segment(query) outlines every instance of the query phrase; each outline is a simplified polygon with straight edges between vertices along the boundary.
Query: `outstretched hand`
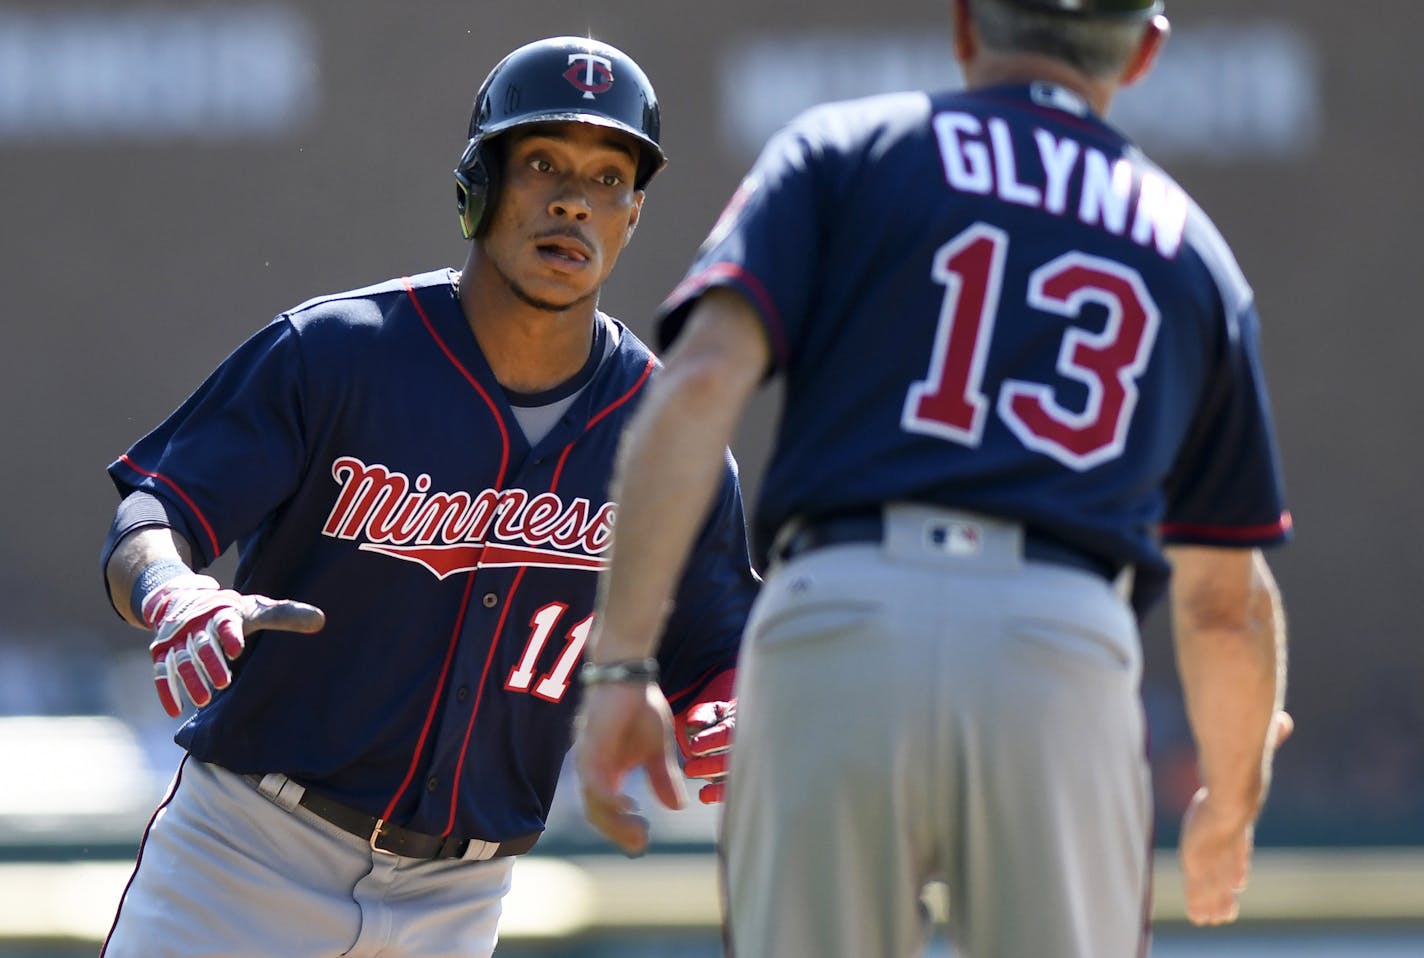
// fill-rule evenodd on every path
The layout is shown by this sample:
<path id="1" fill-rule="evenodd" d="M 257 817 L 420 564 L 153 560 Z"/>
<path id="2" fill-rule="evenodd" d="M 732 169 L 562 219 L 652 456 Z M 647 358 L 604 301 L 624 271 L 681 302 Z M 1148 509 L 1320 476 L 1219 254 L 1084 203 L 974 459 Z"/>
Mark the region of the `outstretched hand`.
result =
<path id="1" fill-rule="evenodd" d="M 1218 925 L 1234 922 L 1239 915 L 1239 896 L 1244 892 L 1248 881 L 1257 808 L 1246 810 L 1223 807 L 1204 786 L 1195 793 L 1184 815 L 1179 850 L 1184 879 L 1187 917 L 1195 925 Z M 1273 751 L 1288 739 L 1294 728 L 1293 718 L 1283 710 L 1274 715 L 1268 736 L 1269 748 Z"/>
<path id="2" fill-rule="evenodd" d="M 648 820 L 638 812 L 635 801 L 622 790 L 628 773 L 640 767 L 646 774 L 652 793 L 666 808 L 683 809 L 687 801 L 672 741 L 672 716 L 667 702 L 657 684 L 605 683 L 585 687 L 580 714 L 575 726 L 574 758 L 586 815 L 592 825 L 629 855 L 644 853 L 649 841 Z"/>
<path id="3" fill-rule="evenodd" d="M 140 614 L 145 624 L 156 633 L 149 647 L 154 663 L 154 682 L 159 699 L 168 715 L 178 717 L 183 709 L 183 693 L 199 708 L 210 703 L 214 690 L 225 688 L 233 681 L 229 662 L 243 653 L 246 636 L 263 629 L 313 634 L 324 626 L 324 613 L 313 605 L 287 600 L 276 600 L 260 595 L 245 595 L 230 589 L 222 589 L 214 578 L 191 573 L 171 579 L 144 598 Z"/>

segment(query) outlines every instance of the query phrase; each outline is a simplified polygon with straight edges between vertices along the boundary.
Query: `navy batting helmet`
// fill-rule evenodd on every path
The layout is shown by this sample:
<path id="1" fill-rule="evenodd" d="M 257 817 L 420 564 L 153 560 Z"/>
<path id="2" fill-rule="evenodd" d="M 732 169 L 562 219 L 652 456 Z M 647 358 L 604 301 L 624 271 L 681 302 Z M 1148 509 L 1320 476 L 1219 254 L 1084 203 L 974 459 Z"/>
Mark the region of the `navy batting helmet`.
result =
<path id="1" fill-rule="evenodd" d="M 532 42 L 510 53 L 493 68 L 476 95 L 469 127 L 467 146 L 454 173 L 457 183 L 457 208 L 466 239 L 479 234 L 496 199 L 499 175 L 497 157 L 486 147 L 491 138 L 510 129 L 533 123 L 568 121 L 586 123 L 618 130 L 632 137 L 641 146 L 635 188 L 643 189 L 652 176 L 666 164 L 666 157 L 659 144 L 660 116 L 656 96 L 646 74 L 630 57 L 610 45 L 587 38 L 559 37 Z"/>
<path id="2" fill-rule="evenodd" d="M 1006 0 L 1012 5 L 1033 10 L 1069 14 L 1086 17 L 1132 19 L 1146 19 L 1161 12 L 1165 6 L 1162 0 Z"/>

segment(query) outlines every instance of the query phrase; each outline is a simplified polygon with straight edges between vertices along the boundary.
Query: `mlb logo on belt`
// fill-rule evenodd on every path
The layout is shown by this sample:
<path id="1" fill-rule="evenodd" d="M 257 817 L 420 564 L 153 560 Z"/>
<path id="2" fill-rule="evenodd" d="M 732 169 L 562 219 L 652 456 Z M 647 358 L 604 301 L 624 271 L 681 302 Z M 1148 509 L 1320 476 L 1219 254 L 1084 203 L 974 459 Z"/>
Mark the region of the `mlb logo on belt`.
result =
<path id="1" fill-rule="evenodd" d="M 937 521 L 927 526 L 926 533 L 927 542 L 932 548 L 950 555 L 973 556 L 981 553 L 984 545 L 984 531 L 982 526 L 976 523 L 964 521 Z"/>

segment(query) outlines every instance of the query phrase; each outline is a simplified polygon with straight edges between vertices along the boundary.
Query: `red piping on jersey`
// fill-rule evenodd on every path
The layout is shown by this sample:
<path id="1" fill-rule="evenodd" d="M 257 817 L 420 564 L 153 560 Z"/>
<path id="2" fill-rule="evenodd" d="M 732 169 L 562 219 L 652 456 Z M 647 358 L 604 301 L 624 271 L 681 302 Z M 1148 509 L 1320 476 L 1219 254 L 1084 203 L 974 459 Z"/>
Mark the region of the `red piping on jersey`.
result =
<path id="1" fill-rule="evenodd" d="M 735 666 L 727 666 L 723 663 L 711 667 L 701 675 L 676 692 L 665 694 L 665 698 L 671 703 L 695 690 L 699 697 L 709 689 L 714 683 L 715 679 L 735 670 Z M 688 710 L 692 705 L 677 710 L 675 714 L 679 714 Z M 699 698 L 691 704 L 702 704 Z"/>
<path id="2" fill-rule="evenodd" d="M 758 278 L 737 264 L 723 262 L 712 265 L 680 283 L 669 296 L 665 304 L 694 295 L 716 285 L 719 280 L 730 280 L 742 286 L 755 302 L 765 321 L 765 325 L 779 366 L 785 368 L 788 358 L 788 349 L 782 321 L 774 301 Z"/>
<path id="3" fill-rule="evenodd" d="M 505 603 L 493 633 L 495 639 L 491 643 L 480 678 L 475 699 L 460 750 L 460 756 L 456 766 L 447 823 L 441 834 L 446 836 L 452 831 L 455 818 L 457 800 L 462 780 L 463 765 L 468 753 L 469 742 L 485 689 L 488 675 L 492 665 L 509 611 L 513 606 L 515 595 L 528 566 L 520 566 L 507 594 Z"/>
<path id="4" fill-rule="evenodd" d="M 514 597 L 528 567 L 522 565 L 518 570 L 507 594 L 505 604 L 494 631 L 495 639 L 491 644 L 481 676 L 475 700 L 472 707 L 456 768 L 447 823 L 443 834 L 448 834 L 453 828 L 459 791 L 461 786 L 464 760 L 468 754 L 468 745 L 486 686 L 487 679 L 509 610 L 513 605 Z M 651 356 L 636 383 L 623 395 L 591 417 L 585 429 L 585 433 L 604 417 L 629 400 L 645 384 L 656 364 L 656 358 Z M 549 492 L 556 492 L 563 467 L 574 443 L 569 443 L 562 452 L 550 483 Z"/>
<path id="5" fill-rule="evenodd" d="M 215 561 L 221 551 L 218 545 L 218 541 L 212 526 L 192 499 L 174 482 L 161 474 L 144 469 L 135 463 L 128 455 L 124 453 L 119 460 L 146 477 L 160 481 L 172 490 L 189 508 L 201 524 L 204 531 L 208 536 L 211 544 L 212 557 Z"/>
<path id="6" fill-rule="evenodd" d="M 394 793 L 381 817 L 387 819 L 392 817 L 397 803 L 412 781 L 431 728 L 445 685 L 456 648 L 462 631 L 463 623 L 473 589 L 475 572 L 470 572 L 449 642 L 446 654 L 432 699 L 416 745 L 413 751 L 412 760 L 405 777 Z"/>
<path id="7" fill-rule="evenodd" d="M 402 277 L 402 283 L 421 320 L 430 334 L 446 357 L 481 396 L 489 407 L 500 432 L 502 443 L 502 453 L 498 477 L 494 485 L 495 489 L 502 489 L 504 476 L 510 457 L 510 445 L 508 431 L 496 405 L 487 392 L 458 359 L 437 332 L 422 306 L 408 277 Z"/>
<path id="8" fill-rule="evenodd" d="M 426 718 L 405 778 L 394 793 L 382 817 L 391 818 L 397 803 L 413 779 L 443 694 L 454 654 L 460 637 L 478 569 L 469 572 L 465 589 L 440 675 L 431 699 Z M 438 333 L 422 305 L 409 278 L 402 276 L 402 284 L 426 330 L 449 361 L 479 394 L 489 408 L 500 433 L 502 446 L 500 465 L 493 488 L 502 490 L 510 456 L 509 433 L 497 406 L 487 392 L 465 366 L 461 363 Z M 452 817 L 444 832 L 448 834 L 453 824 L 453 801 L 459 787 L 458 767 L 452 795 Z M 478 692 L 470 720 L 470 728 L 478 711 L 480 698 Z M 491 657 L 498 641 L 491 648 Z M 470 736 L 467 726 L 466 743 Z M 483 690 L 483 675 L 479 689 Z"/>
<path id="9" fill-rule="evenodd" d="M 650 356 L 642 373 L 633 386 L 624 394 L 590 418 L 584 430 L 585 434 L 604 418 L 632 398 L 647 381 L 656 366 L 656 357 Z M 550 492 L 554 491 L 558 484 L 564 465 L 574 446 L 575 442 L 569 442 L 561 453 L 551 481 Z"/>
<path id="10" fill-rule="evenodd" d="M 183 770 L 189 757 L 186 752 L 180 761 L 177 771 L 167 794 L 155 810 L 144 829 L 133 871 L 123 891 L 114 919 L 102 945 L 98 958 L 104 958 L 110 940 L 119 921 L 127 894 L 137 876 L 137 872 L 142 862 L 144 850 L 153 825 L 159 815 L 172 801 L 181 782 Z"/>
<path id="11" fill-rule="evenodd" d="M 1163 535 L 1236 541 L 1256 539 L 1278 535 L 1290 531 L 1294 525 L 1291 514 L 1287 511 L 1282 513 L 1277 522 L 1252 526 L 1238 527 L 1213 526 L 1177 523 L 1162 523 L 1161 530 Z"/>

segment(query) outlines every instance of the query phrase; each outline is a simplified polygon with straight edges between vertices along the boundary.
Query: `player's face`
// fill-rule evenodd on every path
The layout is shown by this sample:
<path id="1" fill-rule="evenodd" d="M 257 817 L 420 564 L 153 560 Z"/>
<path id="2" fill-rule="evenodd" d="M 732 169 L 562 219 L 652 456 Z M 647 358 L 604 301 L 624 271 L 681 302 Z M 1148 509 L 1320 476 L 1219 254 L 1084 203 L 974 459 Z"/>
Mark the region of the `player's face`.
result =
<path id="1" fill-rule="evenodd" d="M 520 300 L 537 308 L 561 311 L 593 299 L 634 231 L 644 195 L 634 189 L 638 155 L 636 142 L 612 130 L 583 123 L 565 122 L 533 126 L 510 132 L 505 138 L 501 185 L 491 226 L 483 241 L 483 256 Z"/>

